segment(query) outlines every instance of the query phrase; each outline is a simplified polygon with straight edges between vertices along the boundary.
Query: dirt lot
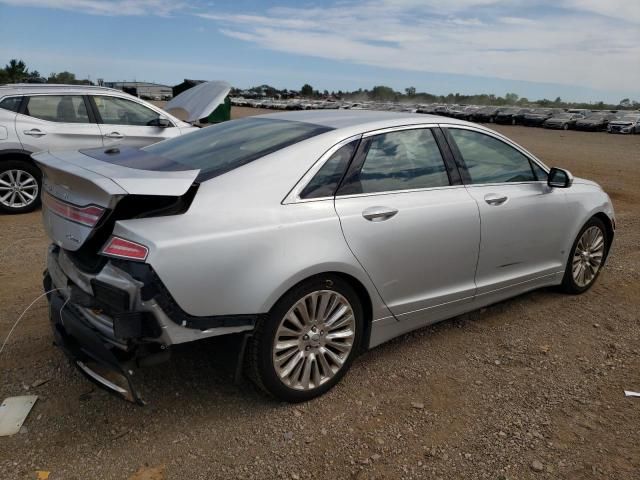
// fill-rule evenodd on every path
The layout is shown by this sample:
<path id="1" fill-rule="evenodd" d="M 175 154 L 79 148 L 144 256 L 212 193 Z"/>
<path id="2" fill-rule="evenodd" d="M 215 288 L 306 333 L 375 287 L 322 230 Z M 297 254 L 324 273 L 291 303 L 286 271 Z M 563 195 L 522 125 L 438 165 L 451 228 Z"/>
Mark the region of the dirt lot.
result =
<path id="1" fill-rule="evenodd" d="M 569 168 L 574 174 L 598 180 L 612 196 L 617 212 L 618 230 L 613 253 L 597 285 L 584 296 L 570 297 L 545 289 L 403 336 L 360 357 L 342 383 L 325 397 L 297 406 L 277 403 L 257 393 L 250 384 L 233 385 L 230 359 L 236 345 L 218 340 L 178 349 L 170 363 L 143 372 L 141 380 L 149 405 L 141 409 L 95 388 L 77 373 L 51 343 L 46 306 L 42 299 L 27 313 L 0 358 L 0 397 L 32 393 L 40 396 L 20 435 L 0 438 L 0 479 L 35 479 L 37 470 L 51 471 L 50 480 L 67 479 L 357 478 L 500 479 L 640 479 L 640 399 L 624 398 L 623 389 L 640 390 L 640 136 L 613 136 L 601 133 L 561 132 L 511 126 L 497 128 L 551 164 Z M 46 240 L 40 225 L 39 213 L 0 218 L 0 340 L 23 310 L 40 292 Z M 235 109 L 235 116 L 248 112 Z"/>

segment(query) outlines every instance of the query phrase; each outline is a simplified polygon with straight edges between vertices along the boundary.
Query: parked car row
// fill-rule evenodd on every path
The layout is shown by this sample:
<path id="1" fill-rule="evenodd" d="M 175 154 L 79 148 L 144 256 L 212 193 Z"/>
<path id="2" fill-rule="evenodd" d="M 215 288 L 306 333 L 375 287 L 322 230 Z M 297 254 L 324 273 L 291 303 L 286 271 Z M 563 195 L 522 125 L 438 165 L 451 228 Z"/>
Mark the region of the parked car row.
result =
<path id="1" fill-rule="evenodd" d="M 457 119 L 481 123 L 492 123 L 531 126 L 565 130 L 572 129 L 591 131 L 607 131 L 611 133 L 640 133 L 640 112 L 630 111 L 595 111 L 584 109 L 482 106 L 467 105 L 421 104 L 365 101 L 358 102 L 335 100 L 314 100 L 292 99 L 285 100 L 263 99 L 248 99 L 237 97 L 232 99 L 232 105 L 279 110 L 309 110 L 332 109 L 375 110 L 441 115 Z"/>

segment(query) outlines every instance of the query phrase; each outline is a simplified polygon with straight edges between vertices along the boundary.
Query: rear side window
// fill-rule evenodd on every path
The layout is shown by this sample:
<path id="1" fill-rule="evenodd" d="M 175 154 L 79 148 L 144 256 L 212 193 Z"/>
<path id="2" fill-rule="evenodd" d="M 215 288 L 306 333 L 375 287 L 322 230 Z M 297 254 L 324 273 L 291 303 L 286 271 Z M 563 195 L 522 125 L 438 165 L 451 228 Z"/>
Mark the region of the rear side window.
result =
<path id="1" fill-rule="evenodd" d="M 163 157 L 183 166 L 185 170 L 201 169 L 198 180 L 203 181 L 225 173 L 281 149 L 331 130 L 329 127 L 303 122 L 253 117 L 226 122 L 201 129 L 201 130 L 161 142 L 144 148 L 148 152 Z"/>
<path id="2" fill-rule="evenodd" d="M 93 99 L 100 115 L 102 124 L 145 126 L 158 119 L 160 115 L 156 112 L 138 103 L 129 100 L 116 97 L 102 96 L 94 96 Z"/>
<path id="3" fill-rule="evenodd" d="M 341 190 L 341 194 L 373 193 L 439 187 L 450 185 L 444 162 L 434 136 L 430 129 L 415 129 L 398 131 L 377 135 L 371 138 L 362 167 L 356 175 L 350 174 L 347 184 Z"/>
<path id="4" fill-rule="evenodd" d="M 345 172 L 358 144 L 358 139 L 339 148 L 324 164 L 300 194 L 300 198 L 307 199 L 327 197 L 334 196 L 340 182 Z"/>
<path id="5" fill-rule="evenodd" d="M 23 97 L 9 97 L 0 101 L 0 108 L 10 111 L 15 112 L 19 110 L 21 102 Z"/>
<path id="6" fill-rule="evenodd" d="M 47 121 L 63 123 L 89 123 L 89 119 L 85 103 L 82 96 L 63 95 L 41 95 L 29 97 L 25 112 L 26 115 Z"/>
<path id="7" fill-rule="evenodd" d="M 477 184 L 536 181 L 529 159 L 513 147 L 491 136 L 474 131 L 450 128 L 449 131 L 455 142 L 467 168 L 472 183 Z"/>

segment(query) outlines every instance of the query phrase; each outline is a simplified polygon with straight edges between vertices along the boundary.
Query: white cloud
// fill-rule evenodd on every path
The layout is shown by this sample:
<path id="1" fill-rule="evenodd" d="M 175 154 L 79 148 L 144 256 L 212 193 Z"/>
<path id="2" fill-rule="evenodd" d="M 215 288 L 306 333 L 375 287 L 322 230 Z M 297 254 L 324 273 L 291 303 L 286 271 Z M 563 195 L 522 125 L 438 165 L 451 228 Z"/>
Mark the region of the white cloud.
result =
<path id="1" fill-rule="evenodd" d="M 153 15 L 166 16 L 181 10 L 186 6 L 185 2 L 168 0 L 111 0 L 107 1 L 103 0 L 0 0 L 0 2 L 9 5 L 23 7 L 37 7 L 44 8 L 59 9 L 95 15 L 118 16 L 145 15 Z"/>
<path id="2" fill-rule="evenodd" d="M 378 0 L 362 3 L 343 2 L 320 8 L 274 8 L 260 14 L 253 13 L 249 15 L 220 13 L 199 16 L 215 21 L 222 34 L 255 44 L 258 48 L 406 71 L 420 71 L 485 76 L 505 79 L 564 84 L 611 90 L 635 90 L 640 83 L 640 63 L 638 55 L 640 29 L 631 22 L 633 15 L 624 22 L 610 19 L 613 8 L 598 8 L 598 1 L 582 0 L 574 6 L 572 0 L 560 0 L 552 4 L 557 8 L 561 3 L 565 8 L 562 15 L 550 15 L 543 0 L 526 1 L 528 15 L 523 15 L 518 7 L 526 4 L 519 0 L 450 0 L 446 2 L 431 0 Z M 623 3 L 616 0 L 607 0 L 611 3 Z M 531 6 L 538 8 L 531 14 Z"/>

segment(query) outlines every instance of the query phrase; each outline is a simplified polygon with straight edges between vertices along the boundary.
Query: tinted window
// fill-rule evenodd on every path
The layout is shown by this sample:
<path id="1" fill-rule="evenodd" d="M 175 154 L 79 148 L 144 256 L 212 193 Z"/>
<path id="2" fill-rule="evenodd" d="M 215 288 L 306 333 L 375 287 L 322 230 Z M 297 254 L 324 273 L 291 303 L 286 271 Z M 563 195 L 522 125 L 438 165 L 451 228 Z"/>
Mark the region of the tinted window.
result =
<path id="1" fill-rule="evenodd" d="M 3 99 L 0 103 L 0 108 L 14 112 L 17 112 L 20 106 L 22 99 L 22 97 L 11 97 Z"/>
<path id="2" fill-rule="evenodd" d="M 532 181 L 536 181 L 529 160 L 516 149 L 493 137 L 473 131 L 457 129 L 448 129 L 454 139 L 467 167 L 472 183 L 477 184 Z"/>
<path id="3" fill-rule="evenodd" d="M 133 101 L 116 97 L 98 96 L 93 97 L 95 102 L 103 124 L 131 125 L 138 126 L 146 126 L 158 119 L 160 115 L 154 111 Z"/>
<path id="4" fill-rule="evenodd" d="M 68 123 L 89 123 L 89 119 L 86 107 L 82 96 L 61 95 L 41 95 L 29 97 L 25 113 L 27 115 L 44 120 L 55 122 Z"/>
<path id="5" fill-rule="evenodd" d="M 441 154 L 431 130 L 427 129 L 415 129 L 386 133 L 371 138 L 364 162 L 359 173 L 351 177 L 342 193 L 370 193 L 445 186 L 449 186 L 449 180 Z"/>
<path id="6" fill-rule="evenodd" d="M 223 123 L 204 128 L 198 131 L 161 142 L 144 148 L 145 151 L 161 156 L 185 166 L 185 169 L 201 169 L 199 180 L 205 180 L 222 174 L 273 152 L 330 130 L 331 128 L 309 123 L 252 117 Z"/>
<path id="7" fill-rule="evenodd" d="M 357 140 L 345 145 L 337 150 L 324 164 L 304 189 L 299 197 L 304 199 L 325 197 L 335 195 L 336 190 L 345 172 L 350 160 L 354 153 L 358 143 Z"/>

